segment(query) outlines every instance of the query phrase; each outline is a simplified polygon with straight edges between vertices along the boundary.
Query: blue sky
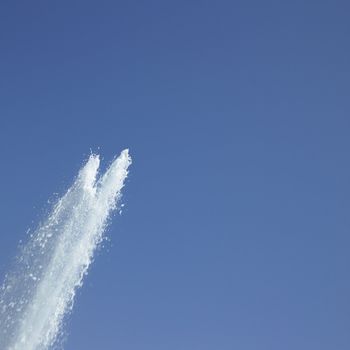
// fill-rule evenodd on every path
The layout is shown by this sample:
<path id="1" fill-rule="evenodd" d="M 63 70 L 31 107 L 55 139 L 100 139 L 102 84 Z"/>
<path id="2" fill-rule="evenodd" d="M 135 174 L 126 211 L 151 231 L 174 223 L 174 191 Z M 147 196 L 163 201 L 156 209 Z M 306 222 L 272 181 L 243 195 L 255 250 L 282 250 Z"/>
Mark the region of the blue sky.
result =
<path id="1" fill-rule="evenodd" d="M 66 349 L 180 350 L 209 349 L 271 350 L 348 349 L 350 342 L 349 228 L 350 224 L 349 108 L 350 50 L 349 3 L 345 1 L 98 1 L 40 2 L 2 1 L 0 7 L 0 145 L 2 150 L 0 244 L 0 274 L 4 274 L 16 252 L 18 242 L 44 215 L 48 198 L 67 189 L 90 150 L 101 153 L 106 165 L 122 148 L 129 147 L 134 161 L 124 194 L 125 209 L 122 216 L 116 217 L 109 231 L 111 242 L 99 252 L 69 320 Z"/>

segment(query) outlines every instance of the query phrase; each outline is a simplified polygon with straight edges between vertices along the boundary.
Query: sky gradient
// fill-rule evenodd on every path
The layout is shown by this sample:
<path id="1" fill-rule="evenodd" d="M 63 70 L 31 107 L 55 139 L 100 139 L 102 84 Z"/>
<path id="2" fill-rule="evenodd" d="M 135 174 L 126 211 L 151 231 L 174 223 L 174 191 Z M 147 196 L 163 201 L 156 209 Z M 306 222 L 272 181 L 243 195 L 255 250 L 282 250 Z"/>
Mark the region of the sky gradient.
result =
<path id="1" fill-rule="evenodd" d="M 123 148 L 129 148 L 133 162 L 124 193 L 125 208 L 122 215 L 115 217 L 108 233 L 110 240 L 99 252 L 83 288 L 79 293 L 73 314 L 68 320 L 66 350 L 122 349 L 127 350 L 257 350 L 329 350 L 348 350 L 350 342 L 349 264 L 350 224 L 349 108 L 350 56 L 349 2 L 343 1 L 137 1 L 94 1 L 26 2 L 5 0 L 0 3 L 0 143 L 2 154 L 0 181 L 0 277 L 7 271 L 20 239 L 43 218 L 55 193 L 63 194 L 92 150 L 102 155 L 105 167 Z"/>

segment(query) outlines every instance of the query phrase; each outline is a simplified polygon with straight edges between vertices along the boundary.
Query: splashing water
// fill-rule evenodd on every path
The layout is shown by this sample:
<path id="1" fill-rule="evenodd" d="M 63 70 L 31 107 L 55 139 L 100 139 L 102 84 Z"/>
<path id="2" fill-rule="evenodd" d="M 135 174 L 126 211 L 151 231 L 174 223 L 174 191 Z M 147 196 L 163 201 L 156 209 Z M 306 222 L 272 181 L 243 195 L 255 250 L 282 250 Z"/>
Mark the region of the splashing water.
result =
<path id="1" fill-rule="evenodd" d="M 88 161 L 82 168 L 73 184 L 63 197 L 59 199 L 48 217 L 30 237 L 29 242 L 22 247 L 14 269 L 5 277 L 5 281 L 0 290 L 0 350 L 47 350 L 55 345 L 62 331 L 62 325 L 65 315 L 71 311 L 76 291 L 82 285 L 83 279 L 93 258 L 94 252 L 103 239 L 103 234 L 108 222 L 108 218 L 112 211 L 116 209 L 131 161 L 128 150 L 124 150 L 118 158 L 114 160 L 105 173 L 98 177 L 99 156 L 91 155 Z"/>

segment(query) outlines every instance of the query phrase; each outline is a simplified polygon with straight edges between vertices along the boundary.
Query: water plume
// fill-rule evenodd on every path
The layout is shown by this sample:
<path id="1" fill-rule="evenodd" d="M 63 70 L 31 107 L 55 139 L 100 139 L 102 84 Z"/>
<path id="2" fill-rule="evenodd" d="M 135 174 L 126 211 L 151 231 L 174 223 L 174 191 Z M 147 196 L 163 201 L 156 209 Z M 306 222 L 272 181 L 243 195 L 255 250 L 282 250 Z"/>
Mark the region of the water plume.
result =
<path id="1" fill-rule="evenodd" d="M 118 204 L 131 161 L 128 150 L 124 150 L 111 164 L 103 175 L 98 174 L 100 160 L 98 155 L 91 155 L 87 162 L 81 169 L 73 184 L 68 190 L 56 203 L 45 221 L 31 234 L 28 242 L 21 247 L 14 269 L 6 275 L 5 280 L 0 289 L 0 350 L 48 350 L 56 344 L 62 330 L 62 325 L 65 317 L 72 309 L 76 291 L 80 287 L 91 263 L 96 249 L 102 240 L 111 212 L 118 208 Z"/>

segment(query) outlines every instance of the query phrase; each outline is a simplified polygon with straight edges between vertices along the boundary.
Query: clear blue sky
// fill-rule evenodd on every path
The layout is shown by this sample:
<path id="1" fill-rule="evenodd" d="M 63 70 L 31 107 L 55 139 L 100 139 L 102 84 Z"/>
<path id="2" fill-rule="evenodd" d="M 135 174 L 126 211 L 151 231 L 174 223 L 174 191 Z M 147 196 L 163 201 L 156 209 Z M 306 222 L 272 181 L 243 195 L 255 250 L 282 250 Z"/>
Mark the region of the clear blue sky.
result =
<path id="1" fill-rule="evenodd" d="M 126 207 L 122 216 L 115 219 L 109 231 L 112 243 L 99 253 L 76 303 L 75 310 L 68 324 L 67 350 L 121 349 L 126 350 L 296 350 L 348 350 L 350 343 L 350 281 L 349 277 L 350 213 L 349 119 L 350 49 L 349 1 L 14 1 L 2 0 L 0 7 L 0 144 L 2 153 L 0 180 L 0 272 L 2 277 L 25 231 L 39 221 L 55 191 L 63 194 L 91 149 L 102 154 L 106 162 L 123 148 L 129 147 L 134 161 L 124 196 Z"/>

